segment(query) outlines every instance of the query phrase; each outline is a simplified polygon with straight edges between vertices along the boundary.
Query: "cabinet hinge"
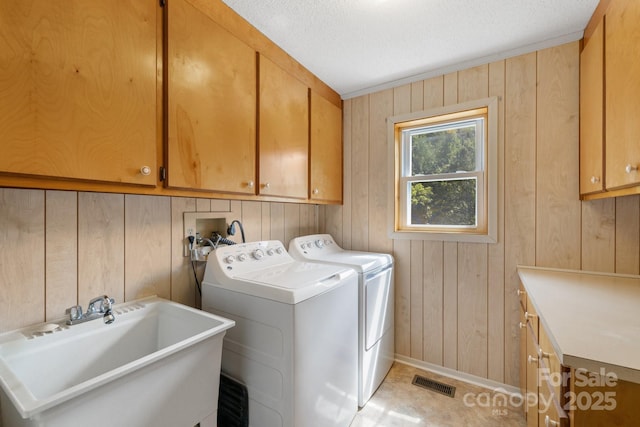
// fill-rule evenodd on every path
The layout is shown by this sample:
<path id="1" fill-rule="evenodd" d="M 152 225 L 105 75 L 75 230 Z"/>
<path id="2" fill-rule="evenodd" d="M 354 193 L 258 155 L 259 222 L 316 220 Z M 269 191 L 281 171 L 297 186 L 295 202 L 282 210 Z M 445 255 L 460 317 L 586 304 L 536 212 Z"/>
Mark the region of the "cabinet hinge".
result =
<path id="1" fill-rule="evenodd" d="M 167 172 L 166 168 L 161 166 L 159 171 L 160 181 L 164 181 L 166 180 Z"/>
<path id="2" fill-rule="evenodd" d="M 159 0 L 160 7 L 165 7 L 166 5 L 166 0 Z"/>

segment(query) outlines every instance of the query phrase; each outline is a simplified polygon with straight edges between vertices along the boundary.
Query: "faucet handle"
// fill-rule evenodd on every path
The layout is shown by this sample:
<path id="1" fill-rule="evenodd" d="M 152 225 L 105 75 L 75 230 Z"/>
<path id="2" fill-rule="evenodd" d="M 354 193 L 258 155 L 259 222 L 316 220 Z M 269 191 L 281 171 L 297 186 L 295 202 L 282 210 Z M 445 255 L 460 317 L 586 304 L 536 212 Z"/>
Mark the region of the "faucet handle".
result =
<path id="1" fill-rule="evenodd" d="M 70 315 L 69 316 L 69 320 L 73 321 L 82 318 L 82 308 L 80 305 L 76 305 L 66 309 L 65 313 Z"/>
<path id="2" fill-rule="evenodd" d="M 110 310 L 115 302 L 114 298 L 110 298 L 106 295 L 102 295 L 91 300 L 87 308 L 87 313 L 103 313 L 107 310 Z M 98 309 L 95 305 L 99 305 Z"/>

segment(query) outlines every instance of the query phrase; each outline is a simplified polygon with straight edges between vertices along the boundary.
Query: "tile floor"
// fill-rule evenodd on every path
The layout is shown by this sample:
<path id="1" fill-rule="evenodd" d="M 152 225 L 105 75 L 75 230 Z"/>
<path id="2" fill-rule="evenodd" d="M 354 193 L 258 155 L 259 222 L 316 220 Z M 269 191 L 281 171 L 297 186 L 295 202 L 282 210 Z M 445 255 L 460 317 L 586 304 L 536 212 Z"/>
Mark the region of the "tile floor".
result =
<path id="1" fill-rule="evenodd" d="M 508 405 L 509 396 L 502 400 L 503 395 L 495 393 L 490 390 L 409 366 L 396 361 L 383 383 L 371 399 L 356 415 L 351 427 L 491 427 L 495 426 L 516 427 L 526 426 L 522 408 Z M 456 387 L 455 394 L 453 398 L 411 384 L 415 374 Z M 499 405 L 506 401 L 507 406 Z"/>

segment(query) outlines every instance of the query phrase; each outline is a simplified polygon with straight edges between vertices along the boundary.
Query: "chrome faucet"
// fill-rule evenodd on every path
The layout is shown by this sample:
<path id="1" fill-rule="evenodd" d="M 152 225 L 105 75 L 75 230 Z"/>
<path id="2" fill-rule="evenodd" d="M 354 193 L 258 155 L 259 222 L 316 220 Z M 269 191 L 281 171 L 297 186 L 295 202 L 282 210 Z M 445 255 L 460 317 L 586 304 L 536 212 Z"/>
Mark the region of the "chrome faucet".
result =
<path id="1" fill-rule="evenodd" d="M 69 325 L 73 325 L 96 319 L 102 316 L 104 323 L 108 324 L 113 323 L 115 317 L 112 311 L 112 307 L 115 302 L 113 298 L 110 298 L 106 295 L 102 295 L 91 300 L 88 305 L 85 313 L 82 312 L 82 307 L 78 305 L 70 307 L 65 312 L 70 315 L 66 323 Z"/>

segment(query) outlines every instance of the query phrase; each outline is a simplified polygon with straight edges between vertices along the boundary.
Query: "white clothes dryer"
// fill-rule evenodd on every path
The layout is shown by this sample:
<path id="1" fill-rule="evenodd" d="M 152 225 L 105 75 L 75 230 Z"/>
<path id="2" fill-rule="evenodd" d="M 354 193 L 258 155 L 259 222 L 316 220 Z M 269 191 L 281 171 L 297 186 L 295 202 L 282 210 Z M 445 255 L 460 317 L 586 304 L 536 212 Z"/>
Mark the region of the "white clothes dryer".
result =
<path id="1" fill-rule="evenodd" d="M 352 267 L 358 274 L 359 289 L 358 346 L 359 372 L 358 389 L 358 406 L 363 407 L 380 385 L 391 368 L 394 358 L 394 299 L 393 276 L 393 257 L 388 254 L 345 250 L 338 246 L 330 234 L 317 234 L 291 239 L 288 252 L 296 259 L 334 265 Z"/>
<path id="2" fill-rule="evenodd" d="M 202 286 L 202 309 L 234 320 L 237 325 L 224 336 L 221 371 L 247 385 L 249 401 L 249 425 L 257 427 L 348 427 L 357 412 L 357 370 L 358 362 L 357 339 L 357 274 L 350 268 L 297 261 L 290 256 L 280 241 L 262 241 L 221 247 L 209 254 Z"/>

